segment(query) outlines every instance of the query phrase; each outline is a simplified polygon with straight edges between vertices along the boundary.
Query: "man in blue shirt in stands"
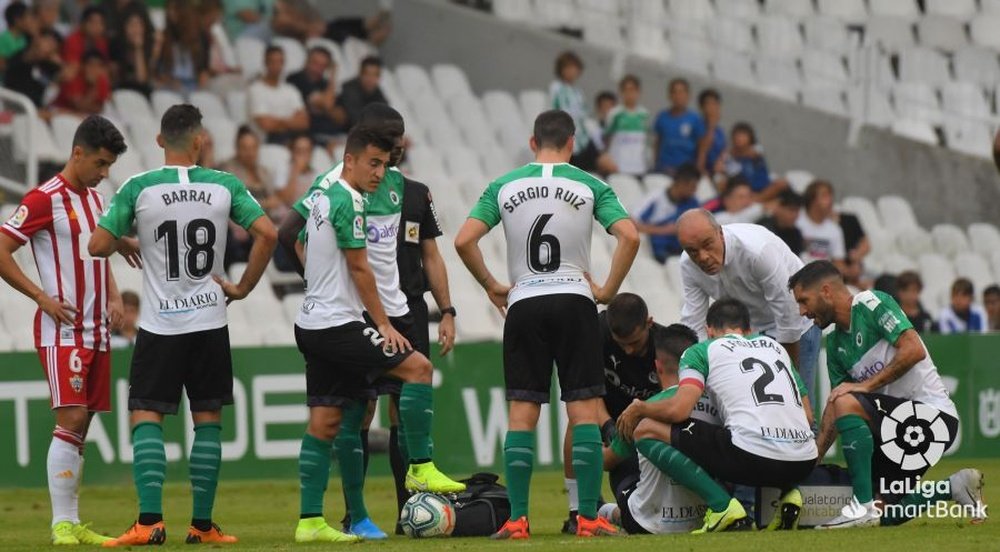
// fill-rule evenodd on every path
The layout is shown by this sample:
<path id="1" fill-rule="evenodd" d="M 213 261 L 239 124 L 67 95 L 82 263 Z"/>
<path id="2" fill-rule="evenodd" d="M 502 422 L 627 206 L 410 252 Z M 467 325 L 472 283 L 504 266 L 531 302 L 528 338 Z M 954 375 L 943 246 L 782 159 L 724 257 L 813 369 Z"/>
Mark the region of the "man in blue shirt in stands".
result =
<path id="1" fill-rule="evenodd" d="M 699 202 L 694 196 L 701 175 L 692 163 L 684 163 L 677 168 L 673 181 L 665 190 L 655 190 L 633 210 L 633 219 L 641 233 L 649 235 L 649 241 L 652 246 L 654 257 L 663 264 L 670 255 L 680 255 L 681 248 L 676 235 L 676 219 L 687 210 L 699 207 Z"/>
<path id="2" fill-rule="evenodd" d="M 656 156 L 655 170 L 673 176 L 681 165 L 695 162 L 698 140 L 703 131 L 701 119 L 697 113 L 689 108 L 690 90 L 688 82 L 684 79 L 677 78 L 670 81 L 668 88 L 671 107 L 659 113 L 653 125 L 654 135 L 654 149 Z"/>

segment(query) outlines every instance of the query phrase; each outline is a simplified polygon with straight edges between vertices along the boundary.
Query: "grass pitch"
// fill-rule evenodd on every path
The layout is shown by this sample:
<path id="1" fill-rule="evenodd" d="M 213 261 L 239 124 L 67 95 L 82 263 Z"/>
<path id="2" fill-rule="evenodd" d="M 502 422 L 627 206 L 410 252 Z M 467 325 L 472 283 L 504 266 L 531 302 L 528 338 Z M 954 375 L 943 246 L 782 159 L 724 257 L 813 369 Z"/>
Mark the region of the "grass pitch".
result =
<path id="1" fill-rule="evenodd" d="M 525 542 L 494 542 L 484 538 L 414 540 L 403 537 L 392 537 L 386 542 L 369 542 L 348 546 L 389 551 L 416 550 L 434 551 L 443 550 L 523 549 L 533 551 L 561 550 L 571 546 L 578 550 L 621 550 L 640 551 L 703 552 L 722 550 L 878 551 L 901 550 L 979 551 L 1000 550 L 1000 518 L 974 526 L 963 520 L 918 519 L 900 527 L 833 531 L 804 530 L 790 533 L 747 533 L 698 535 L 632 536 L 619 539 L 578 540 L 558 533 L 567 511 L 561 473 L 549 471 L 534 474 L 531 502 L 532 538 Z M 296 545 L 292 539 L 298 512 L 298 482 L 294 480 L 274 481 L 225 481 L 220 482 L 215 519 L 226 532 L 240 537 L 240 544 L 228 547 L 234 550 L 281 550 L 329 548 L 339 545 Z M 51 549 L 48 539 L 50 512 L 46 489 L 0 490 L 0 510 L 7 532 L 0 540 L 0 549 L 7 551 Z M 81 498 L 81 516 L 98 531 L 116 536 L 128 527 L 136 515 L 135 492 L 131 486 L 85 486 Z M 186 481 L 172 481 L 165 486 L 165 518 L 168 536 L 166 549 L 191 549 L 184 542 L 191 509 L 189 486 Z M 392 484 L 389 478 L 371 478 L 366 493 L 371 517 L 387 532 L 393 528 L 395 512 Z M 962 467 L 975 466 L 986 474 L 988 502 L 991 482 L 1000 482 L 1000 459 L 969 461 L 944 460 L 928 474 L 928 479 L 941 478 Z M 333 477 L 327 494 L 326 517 L 335 527 L 344 512 L 338 479 Z"/>

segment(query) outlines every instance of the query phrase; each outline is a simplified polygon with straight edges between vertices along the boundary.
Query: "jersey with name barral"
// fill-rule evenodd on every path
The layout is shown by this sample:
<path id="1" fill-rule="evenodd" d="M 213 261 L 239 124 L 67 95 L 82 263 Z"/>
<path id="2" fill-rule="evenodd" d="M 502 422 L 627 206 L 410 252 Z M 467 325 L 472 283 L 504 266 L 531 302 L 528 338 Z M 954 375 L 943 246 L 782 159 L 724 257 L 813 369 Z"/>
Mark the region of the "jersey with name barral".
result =
<path id="1" fill-rule="evenodd" d="M 469 216 L 482 221 L 491 228 L 502 222 L 507 244 L 507 262 L 510 281 L 513 287 L 508 297 L 509 306 L 524 298 L 556 294 L 577 294 L 593 299 L 590 286 L 583 274 L 590 271 L 590 245 L 594 218 L 606 229 L 618 221 L 629 217 L 610 185 L 567 163 L 530 163 L 499 178 L 489 185 Z"/>
<path id="2" fill-rule="evenodd" d="M 139 327 L 154 334 L 175 335 L 220 328 L 227 324 L 226 297 L 213 276 L 225 277 L 223 262 L 227 241 L 228 221 L 232 220 L 245 229 L 265 213 L 241 181 L 230 173 L 200 167 L 167 166 L 131 177 L 113 198 L 107 212 L 98 223 L 118 239 L 130 231 L 135 220 L 143 262 L 143 297 Z"/>
<path id="3" fill-rule="evenodd" d="M 656 534 L 688 532 L 701 526 L 707 506 L 699 496 L 671 478 L 654 465 L 643 454 L 638 454 L 638 460 L 640 475 L 636 488 L 628 497 L 628 506 L 633 517 L 639 525 L 651 533 Z M 703 395 L 692 412 L 691 418 L 721 426 L 717 411 L 707 396 Z M 611 448 L 618 457 L 629 457 L 637 453 L 635 446 L 616 436 L 612 441 Z M 673 386 L 650 397 L 646 402 L 655 402 L 669 399 L 675 395 L 678 387 Z M 681 428 L 688 422 L 683 422 Z"/>
<path id="4" fill-rule="evenodd" d="M 351 277 L 343 249 L 364 249 L 366 245 L 365 226 L 365 208 L 363 196 L 341 179 L 314 198 L 312 209 L 304 227 L 306 294 L 295 324 L 304 329 L 324 329 L 362 320 L 363 304 Z"/>
<path id="5" fill-rule="evenodd" d="M 693 383 L 705 389 L 718 409 L 724 424 L 731 432 L 733 444 L 745 451 L 762 457 L 784 461 L 798 461 L 815 459 L 817 455 L 814 437 L 805 413 L 801 397 L 807 393 L 784 347 L 772 338 L 762 335 L 745 336 L 730 334 L 719 338 L 697 344 L 687 349 L 680 360 L 680 384 Z"/>
<path id="6" fill-rule="evenodd" d="M 864 291 L 854 296 L 851 311 L 851 326 L 846 332 L 838 327 L 827 336 L 828 370 L 832 387 L 847 381 L 856 382 L 866 381 L 882 371 L 893 360 L 897 353 L 895 345 L 902 333 L 914 327 L 891 296 L 879 291 Z M 908 400 L 915 400 L 936 408 L 957 418 L 957 411 L 937 371 L 930 354 L 926 352 L 926 357 L 912 367 L 898 379 L 872 392 Z"/>
<path id="7" fill-rule="evenodd" d="M 406 315 L 409 311 L 405 295 L 401 288 L 397 258 L 398 238 L 403 200 L 404 178 L 401 172 L 395 168 L 389 168 L 385 173 L 377 189 L 373 192 L 363 195 L 366 202 L 365 208 L 367 248 L 368 260 L 375 278 L 380 301 L 389 317 L 400 317 Z M 310 189 L 293 205 L 293 209 L 307 220 L 316 198 L 338 181 L 342 172 L 343 162 L 336 165 L 328 172 L 317 177 Z"/>

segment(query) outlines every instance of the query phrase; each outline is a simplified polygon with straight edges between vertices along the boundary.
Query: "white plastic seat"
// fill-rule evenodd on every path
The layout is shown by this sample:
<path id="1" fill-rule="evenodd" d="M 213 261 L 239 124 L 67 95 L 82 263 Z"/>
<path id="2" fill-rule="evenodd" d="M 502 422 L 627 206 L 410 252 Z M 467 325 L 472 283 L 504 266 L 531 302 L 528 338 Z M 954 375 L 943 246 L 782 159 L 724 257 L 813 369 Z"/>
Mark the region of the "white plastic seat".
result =
<path id="1" fill-rule="evenodd" d="M 639 180 L 633 176 L 624 174 L 613 174 L 608 177 L 607 182 L 615 192 L 623 206 L 627 209 L 641 201 L 646 193 Z"/>
<path id="2" fill-rule="evenodd" d="M 915 46 L 915 40 L 912 23 L 909 19 L 885 16 L 872 17 L 865 25 L 865 43 L 870 44 L 880 44 L 891 52 L 898 52 Z"/>
<path id="3" fill-rule="evenodd" d="M 946 144 L 950 149 L 966 154 L 984 158 L 992 158 L 993 135 L 987 123 L 966 118 L 959 117 L 945 119 L 943 127 Z"/>
<path id="4" fill-rule="evenodd" d="M 235 42 L 236 53 L 244 79 L 249 81 L 255 78 L 261 74 L 264 68 L 264 54 L 266 50 L 266 45 L 261 41 L 257 39 L 248 37 L 238 37 Z"/>
<path id="5" fill-rule="evenodd" d="M 473 92 L 466 75 L 462 69 L 453 64 L 436 64 L 431 69 L 431 75 L 432 81 L 442 100 L 446 101 L 457 96 L 472 96 Z"/>
<path id="6" fill-rule="evenodd" d="M 843 90 L 835 85 L 808 85 L 801 90 L 801 101 L 802 105 L 835 115 L 846 116 L 848 112 L 845 104 Z"/>
<path id="7" fill-rule="evenodd" d="M 917 32 L 922 46 L 940 49 L 951 52 L 964 47 L 968 44 L 968 40 L 963 22 L 953 17 L 942 15 L 928 15 L 918 21 L 917 26 Z"/>
<path id="8" fill-rule="evenodd" d="M 980 87 L 974 83 L 953 81 L 944 84 L 941 89 L 943 107 L 944 111 L 950 115 L 955 114 L 968 117 L 980 117 L 985 119 L 991 115 L 990 108 Z"/>
<path id="9" fill-rule="evenodd" d="M 313 168 L 318 171 L 323 172 L 333 167 L 335 164 L 326 148 L 318 145 L 314 147 L 310 162 Z"/>
<path id="10" fill-rule="evenodd" d="M 921 14 L 915 0 L 868 0 L 869 10 L 872 16 L 886 16 L 904 19 L 914 21 L 920 18 Z"/>
<path id="11" fill-rule="evenodd" d="M 530 23 L 533 21 L 534 17 L 533 5 L 531 0 L 494 0 L 492 3 L 493 13 L 502 20 Z"/>
<path id="12" fill-rule="evenodd" d="M 549 0 L 544 2 L 536 2 L 534 6 L 535 10 L 534 16 L 539 24 L 544 27 L 556 29 L 563 28 L 578 28 L 578 23 L 573 3 L 573 0 Z"/>
<path id="13" fill-rule="evenodd" d="M 200 110 L 204 117 L 228 118 L 228 112 L 222 100 L 219 96 L 212 92 L 204 90 L 194 90 L 189 96 L 189 102 Z"/>
<path id="14" fill-rule="evenodd" d="M 754 73 L 752 58 L 748 55 L 731 51 L 727 49 L 720 49 L 715 51 L 712 57 L 712 74 L 716 79 L 740 85 L 748 88 L 752 86 L 756 79 Z"/>
<path id="15" fill-rule="evenodd" d="M 378 55 L 378 51 L 369 42 L 350 36 L 343 41 L 342 49 L 344 65 L 343 66 L 345 72 L 352 75 L 357 75 L 360 67 L 360 62 L 366 57 L 373 55 Z"/>
<path id="16" fill-rule="evenodd" d="M 953 258 L 959 253 L 968 252 L 971 248 L 965 234 L 961 228 L 953 224 L 938 224 L 931 228 L 931 234 L 933 239 L 935 250 L 941 254 Z"/>
<path id="17" fill-rule="evenodd" d="M 625 43 L 621 31 L 618 13 L 610 15 L 600 11 L 585 10 L 580 14 L 581 26 L 585 40 L 596 45 L 615 50 L 623 50 Z"/>
<path id="18" fill-rule="evenodd" d="M 763 86 L 769 86 L 789 90 L 793 92 L 802 87 L 802 81 L 798 69 L 792 60 L 785 60 L 766 58 L 758 58 L 755 67 L 758 83 Z"/>
<path id="19" fill-rule="evenodd" d="M 670 60 L 670 48 L 668 44 L 662 27 L 658 25 L 646 24 L 638 24 L 630 28 L 627 38 L 629 49 L 632 53 L 645 58 L 663 62 Z"/>
<path id="20" fill-rule="evenodd" d="M 485 182 L 486 178 L 475 151 L 467 147 L 458 146 L 448 150 L 448 155 L 444 156 L 445 163 L 448 175 L 454 180 L 465 182 Z"/>
<path id="21" fill-rule="evenodd" d="M 236 150 L 236 137 L 238 129 L 236 124 L 226 117 L 206 116 L 203 120 L 203 126 L 211 135 L 213 142 L 215 156 L 218 163 L 222 163 L 231 159 L 235 156 Z"/>
<path id="22" fill-rule="evenodd" d="M 973 223 L 969 225 L 967 230 L 971 249 L 985 256 L 990 255 L 995 252 L 1000 252 L 1000 231 L 995 225 L 988 223 Z"/>
<path id="23" fill-rule="evenodd" d="M 896 135 L 918 142 L 935 146 L 939 145 L 939 140 L 935 131 L 931 124 L 924 121 L 911 119 L 897 119 L 890 124 L 890 130 Z"/>
<path id="24" fill-rule="evenodd" d="M 803 21 L 806 45 L 814 49 L 839 54 L 846 54 L 851 50 L 852 40 L 847 28 L 840 20 L 827 16 L 812 16 Z"/>
<path id="25" fill-rule="evenodd" d="M 128 179 L 135 175 L 148 170 L 140 154 L 130 149 L 119 157 L 109 170 L 109 178 L 116 189 L 121 187 Z"/>
<path id="26" fill-rule="evenodd" d="M 285 146 L 274 144 L 261 144 L 259 152 L 259 162 L 264 166 L 268 167 L 278 182 L 282 181 L 282 174 L 287 177 L 291 159 L 291 154 L 289 149 Z"/>
<path id="27" fill-rule="evenodd" d="M 711 23 L 708 28 L 710 39 L 717 44 L 724 44 L 727 50 L 743 53 L 748 53 L 756 49 L 751 28 L 747 22 L 720 10 L 721 16 Z"/>
<path id="28" fill-rule="evenodd" d="M 1000 28 L 1000 13 L 995 14 L 980 15 L 970 21 L 970 34 L 973 43 L 982 46 L 994 49 L 995 50 L 1000 49 L 1000 33 L 997 33 L 997 29 Z"/>
<path id="29" fill-rule="evenodd" d="M 905 271 L 917 271 L 919 268 L 916 262 L 910 257 L 897 253 L 890 253 L 881 258 L 881 263 L 882 271 L 891 274 L 898 274 Z"/>
<path id="30" fill-rule="evenodd" d="M 125 114 L 128 119 L 129 123 L 137 118 L 141 118 L 156 122 L 157 119 L 148 100 L 141 93 L 128 89 L 121 89 L 113 91 L 112 98 L 116 110 L 120 113 Z"/>
<path id="31" fill-rule="evenodd" d="M 528 128 L 532 128 L 536 117 L 541 113 L 550 108 L 551 104 L 546 92 L 539 90 L 522 90 L 519 95 L 519 101 L 524 121 Z"/>
<path id="32" fill-rule="evenodd" d="M 759 2 L 753 0 L 749 1 L 745 0 L 715 0 L 715 8 L 717 13 L 721 16 L 733 17 L 750 22 L 760 16 L 760 6 Z"/>
<path id="33" fill-rule="evenodd" d="M 807 84 L 830 86 L 844 86 L 849 80 L 848 73 L 841 56 L 831 53 L 818 50 L 808 49 L 802 54 L 801 63 L 804 79 Z"/>
<path id="34" fill-rule="evenodd" d="M 934 252 L 933 240 L 931 234 L 924 229 L 919 227 L 903 228 L 895 227 L 896 243 L 898 251 L 903 254 L 915 258 L 922 254 Z"/>
<path id="35" fill-rule="evenodd" d="M 716 18 L 717 14 L 710 2 L 692 2 L 688 0 L 668 0 L 670 16 L 682 20 L 710 21 Z M 653 16 L 646 20 L 663 20 L 652 18 L 661 15 L 655 5 L 659 3 L 647 0 L 632 0 L 643 6 L 644 16 Z"/>
<path id="36" fill-rule="evenodd" d="M 756 24 L 757 35 L 759 50 L 762 56 L 758 59 L 762 61 L 768 58 L 775 58 L 784 59 L 793 58 L 799 54 L 803 47 L 802 37 L 796 22 L 785 16 L 763 16 Z"/>
<path id="37" fill-rule="evenodd" d="M 82 120 L 79 116 L 66 113 L 56 113 L 50 120 L 50 124 L 53 137 L 57 151 L 66 152 L 67 157 L 72 150 L 72 143 L 75 132 Z"/>
<path id="38" fill-rule="evenodd" d="M 854 24 L 859 24 L 864 22 L 868 15 L 864 0 L 818 0 L 817 4 L 819 13 L 835 17 L 847 23 Z"/>
<path id="39" fill-rule="evenodd" d="M 894 195 L 887 195 L 878 198 L 876 204 L 879 211 L 880 219 L 887 228 L 898 229 L 919 229 L 919 225 L 913 212 L 912 207 L 906 199 L 900 196 Z"/>
<path id="40" fill-rule="evenodd" d="M 227 93 L 226 98 L 226 104 L 227 110 L 231 119 L 238 124 L 243 124 L 247 123 L 248 119 L 247 94 L 246 90 L 234 90 Z"/>
<path id="41" fill-rule="evenodd" d="M 431 147 L 424 146 L 413 148 L 407 152 L 407 157 L 415 177 L 422 179 L 432 180 L 440 178 L 447 174 L 443 161 L 440 155 Z"/>
<path id="42" fill-rule="evenodd" d="M 882 229 L 884 225 L 874 204 L 867 198 L 856 196 L 847 196 L 841 202 L 841 211 L 848 213 L 854 214 L 858 219 L 866 233 L 873 233 Z"/>
<path id="43" fill-rule="evenodd" d="M 893 91 L 895 110 L 899 117 L 922 121 L 935 125 L 941 123 L 944 119 L 936 93 L 930 84 L 915 82 L 901 82 L 894 86 Z"/>
<path id="44" fill-rule="evenodd" d="M 849 87 L 847 91 L 847 100 L 849 112 L 853 116 L 857 116 L 869 124 L 881 127 L 889 126 L 896 118 L 895 111 L 890 102 L 888 93 L 876 87 L 871 87 L 865 90 L 860 87 Z"/>
<path id="45" fill-rule="evenodd" d="M 765 0 L 765 12 L 769 14 L 778 14 L 792 17 L 798 19 L 802 19 L 815 14 L 812 0 Z"/>
<path id="46" fill-rule="evenodd" d="M 680 31 L 671 31 L 669 43 L 672 54 L 671 64 L 680 69 L 702 76 L 709 76 L 710 61 L 714 46 L 706 40 L 696 39 L 688 39 Z"/>
<path id="47" fill-rule="evenodd" d="M 981 12 L 980 17 L 983 14 L 1000 14 L 1000 0 L 980 0 Z"/>
<path id="48" fill-rule="evenodd" d="M 165 112 L 172 106 L 185 103 L 183 96 L 176 92 L 168 90 L 153 90 L 151 97 L 151 103 L 156 120 L 160 120 Z"/>
<path id="49" fill-rule="evenodd" d="M 303 44 L 299 40 L 287 37 L 277 36 L 271 39 L 271 45 L 280 47 L 283 51 L 285 55 L 283 73 L 283 77 L 299 71 L 304 67 L 306 60 L 307 54 Z"/>
<path id="50" fill-rule="evenodd" d="M 395 69 L 395 75 L 401 89 L 406 91 L 408 95 L 417 96 L 428 94 L 434 94 L 435 90 L 428 74 L 424 68 L 413 64 L 400 64 Z"/>
<path id="51" fill-rule="evenodd" d="M 951 80 L 948 59 L 941 53 L 931 49 L 920 47 L 906 49 L 901 51 L 899 61 L 899 80 L 905 82 L 921 82 L 936 85 L 942 85 Z"/>
<path id="52" fill-rule="evenodd" d="M 955 17 L 961 19 L 970 19 L 976 15 L 978 11 L 976 0 L 925 0 L 925 10 L 927 14 L 934 14 Z"/>
<path id="53" fill-rule="evenodd" d="M 955 80 L 960 81 L 972 82 L 979 85 L 991 88 L 1000 80 L 1000 66 L 998 60 L 997 52 L 986 48 L 976 47 L 968 47 L 955 52 L 952 58 Z"/>
<path id="54" fill-rule="evenodd" d="M 963 252 L 956 255 L 954 259 L 954 266 L 957 276 L 968 278 L 973 284 L 976 291 L 981 294 L 984 289 L 988 286 L 997 283 L 994 273 L 988 261 L 980 254 L 976 252 Z"/>

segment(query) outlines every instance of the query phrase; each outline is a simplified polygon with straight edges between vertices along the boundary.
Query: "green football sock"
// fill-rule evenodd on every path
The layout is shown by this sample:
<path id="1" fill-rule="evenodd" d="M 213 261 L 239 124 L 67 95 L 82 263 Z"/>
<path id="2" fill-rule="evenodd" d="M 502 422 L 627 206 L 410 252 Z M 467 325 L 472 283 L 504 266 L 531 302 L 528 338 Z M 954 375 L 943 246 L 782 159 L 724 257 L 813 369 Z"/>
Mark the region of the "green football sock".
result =
<path id="1" fill-rule="evenodd" d="M 647 438 L 637 440 L 636 445 L 637 450 L 656 467 L 676 481 L 702 498 L 714 512 L 720 512 L 728 508 L 731 497 L 713 478 L 698 465 L 677 449 L 662 441 Z"/>
<path id="2" fill-rule="evenodd" d="M 597 515 L 597 507 L 603 475 L 603 460 L 601 436 L 599 427 L 595 424 L 583 424 L 572 427 L 572 464 L 578 483 L 579 508 L 578 514 L 588 519 L 595 519 Z"/>
<path id="3" fill-rule="evenodd" d="M 937 490 L 935 485 L 933 492 L 930 497 L 925 496 L 922 492 L 916 491 L 905 496 L 899 502 L 900 508 L 882 508 L 885 512 L 881 519 L 882 526 L 893 526 L 900 525 L 922 514 L 939 501 L 945 501 L 952 500 L 952 496 L 950 492 L 941 492 Z M 932 483 L 928 481 L 920 484 L 927 485 Z M 917 514 L 914 517 L 906 514 L 911 513 Z"/>
<path id="4" fill-rule="evenodd" d="M 221 461 L 221 423 L 203 423 L 195 426 L 194 430 L 195 436 L 189 463 L 189 473 L 192 486 L 193 509 L 192 518 L 200 520 L 211 520 L 218 481 Z"/>
<path id="5" fill-rule="evenodd" d="M 529 490 L 534 461 L 535 431 L 511 431 L 507 432 L 505 439 L 504 448 L 505 475 L 511 507 L 510 519 L 515 520 L 528 515 L 528 508 Z"/>
<path id="6" fill-rule="evenodd" d="M 433 393 L 431 384 L 411 383 L 404 383 L 402 387 L 399 411 L 401 424 L 405 429 L 406 448 L 409 461 L 425 461 L 431 458 L 430 445 L 430 436 L 433 417 Z"/>
<path id="7" fill-rule="evenodd" d="M 319 439 L 307 433 L 303 436 L 299 459 L 300 493 L 300 516 L 304 518 L 321 516 L 323 509 L 323 499 L 327 486 L 330 470 L 332 442 Z"/>
<path id="8" fill-rule="evenodd" d="M 139 499 L 139 510 L 141 514 L 151 514 L 162 515 L 162 489 L 165 479 L 166 459 L 162 427 L 159 423 L 143 422 L 136 425 L 132 430 L 133 450 L 133 476 Z"/>
<path id="9" fill-rule="evenodd" d="M 840 436 L 842 449 L 851 479 L 855 497 L 862 503 L 873 501 L 872 476 L 872 459 L 874 446 L 872 433 L 865 419 L 858 415 L 849 414 L 836 419 L 835 426 Z"/>
<path id="10" fill-rule="evenodd" d="M 351 405 L 343 409 L 342 419 L 340 429 L 334 443 L 334 449 L 338 460 L 348 513 L 353 522 L 359 522 L 369 517 L 364 500 L 364 490 L 365 477 L 364 454 L 360 432 L 362 423 L 366 412 L 366 402 L 354 401 Z"/>

